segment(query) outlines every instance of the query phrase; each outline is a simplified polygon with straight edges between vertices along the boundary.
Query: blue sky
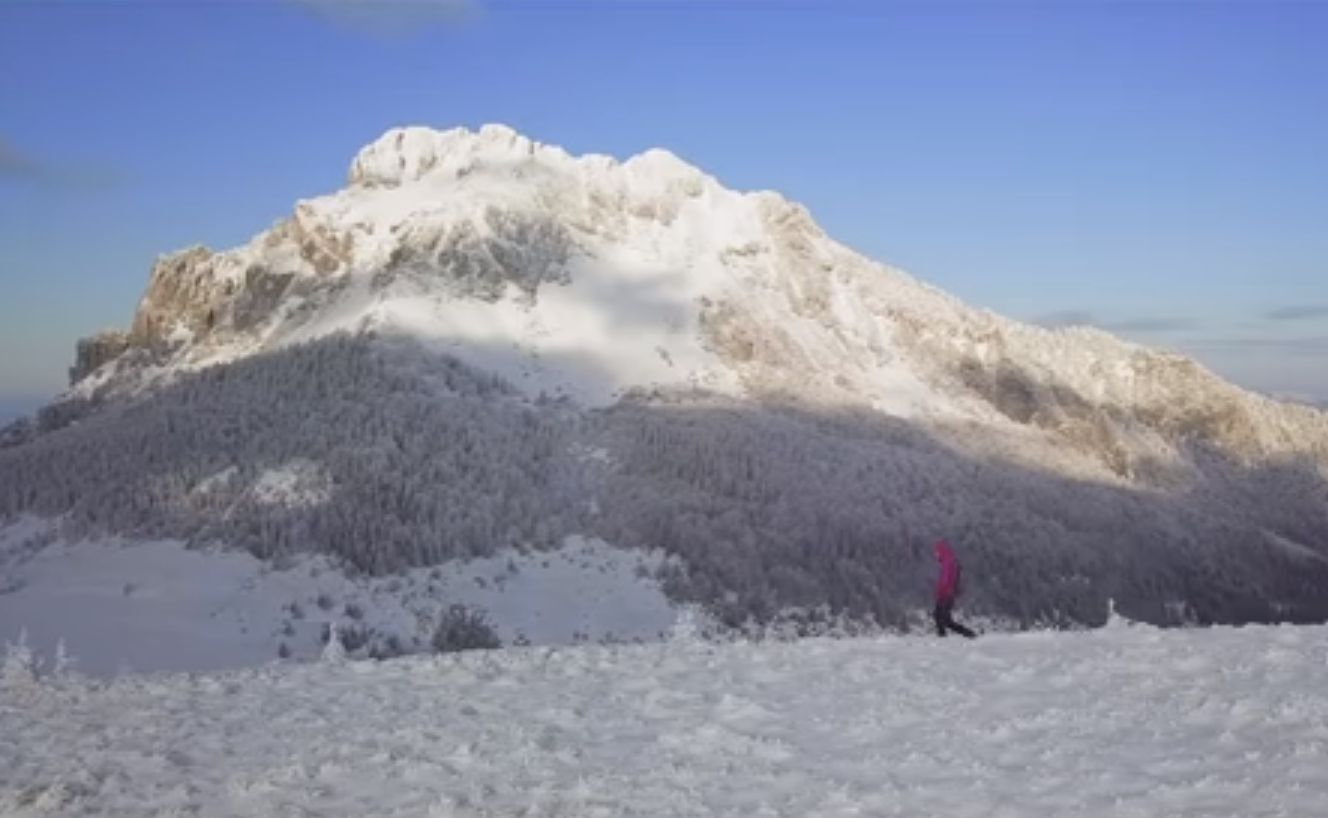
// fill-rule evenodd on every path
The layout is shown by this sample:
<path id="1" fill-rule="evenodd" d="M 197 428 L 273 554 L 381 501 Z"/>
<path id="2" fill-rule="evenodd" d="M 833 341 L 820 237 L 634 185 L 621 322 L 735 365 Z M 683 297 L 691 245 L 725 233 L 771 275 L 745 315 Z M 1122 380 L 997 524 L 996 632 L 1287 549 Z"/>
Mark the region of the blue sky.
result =
<path id="1" fill-rule="evenodd" d="M 290 212 L 295 200 L 339 188 L 354 151 L 391 126 L 506 123 L 543 142 L 621 156 L 663 145 L 735 188 L 774 188 L 807 205 L 831 235 L 875 258 L 896 264 L 972 303 L 1027 321 L 1095 323 L 1131 338 L 1186 351 L 1243 386 L 1328 399 L 1328 52 L 1328 2 L 899 3 L 721 0 L 397 4 L 375 10 L 311 0 L 62 2 L 55 0 L 0 0 L 0 346 L 0 415 L 61 389 L 76 338 L 101 328 L 127 325 L 155 255 L 191 244 L 232 247 Z"/>

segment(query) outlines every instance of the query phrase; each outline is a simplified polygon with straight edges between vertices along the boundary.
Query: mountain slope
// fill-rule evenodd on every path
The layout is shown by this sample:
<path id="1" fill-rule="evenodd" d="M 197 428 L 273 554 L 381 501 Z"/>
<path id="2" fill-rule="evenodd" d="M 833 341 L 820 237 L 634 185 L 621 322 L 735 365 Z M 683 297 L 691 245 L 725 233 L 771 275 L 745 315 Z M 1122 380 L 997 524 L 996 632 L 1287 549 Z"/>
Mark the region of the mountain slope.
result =
<path id="1" fill-rule="evenodd" d="M 372 573 L 513 549 L 547 549 L 576 534 L 677 556 L 659 576 L 674 600 L 702 602 L 729 624 L 814 606 L 901 625 L 926 603 L 927 543 L 941 535 L 956 541 L 968 564 L 970 606 L 1024 622 L 1101 622 L 1109 595 L 1138 618 L 1235 621 L 1328 616 L 1328 414 L 1246 393 L 1181 357 L 1153 351 L 1086 329 L 1046 331 L 978 310 L 832 241 L 800 207 L 772 193 L 736 193 L 662 150 L 619 161 L 599 156 L 573 157 L 497 125 L 476 132 L 394 129 L 358 154 L 344 190 L 298 204 L 292 217 L 232 251 L 189 250 L 158 260 L 129 332 L 81 341 L 70 393 L 35 419 L 0 433 L 0 514 L 62 517 L 70 535 L 110 533 L 228 543 L 267 557 L 303 550 L 331 552 Z"/>

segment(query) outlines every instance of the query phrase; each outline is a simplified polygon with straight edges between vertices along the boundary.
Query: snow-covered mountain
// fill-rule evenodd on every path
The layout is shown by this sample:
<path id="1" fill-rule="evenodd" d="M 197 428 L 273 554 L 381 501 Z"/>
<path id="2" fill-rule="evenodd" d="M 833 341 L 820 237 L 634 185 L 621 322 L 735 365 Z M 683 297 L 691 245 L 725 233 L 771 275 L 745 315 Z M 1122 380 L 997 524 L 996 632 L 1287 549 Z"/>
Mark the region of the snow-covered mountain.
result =
<path id="1" fill-rule="evenodd" d="M 1101 621 L 1107 595 L 1144 620 L 1324 619 L 1328 609 L 1328 413 L 1243 392 L 1186 358 L 1137 346 L 1092 329 L 1043 330 L 979 310 L 833 241 L 801 207 L 772 192 L 736 193 L 664 150 L 628 158 L 576 157 L 493 124 L 478 130 L 394 129 L 358 153 L 344 190 L 298 203 L 292 216 L 231 251 L 192 248 L 157 260 L 130 329 L 80 341 L 68 395 L 0 437 L 0 515 L 61 518 L 67 535 L 108 534 L 233 544 L 268 559 L 294 551 L 330 552 L 374 573 L 501 551 L 555 549 L 570 535 L 671 555 L 656 571 L 671 599 L 703 603 L 726 622 L 768 618 L 789 607 L 814 607 L 901 624 L 926 603 L 927 543 L 947 536 L 967 560 L 971 607 L 1026 622 Z"/>
<path id="2" fill-rule="evenodd" d="M 604 156 L 574 157 L 492 124 L 477 132 L 397 128 L 362 150 L 352 163 L 347 189 L 298 204 L 292 217 L 235 249 L 217 254 L 199 246 L 158 260 L 129 333 L 84 341 L 74 375 L 81 378 L 126 349 L 169 348 L 169 370 L 222 362 L 343 331 L 375 330 L 427 340 L 470 364 L 502 375 L 527 394 L 570 395 L 585 405 L 604 406 L 631 390 L 691 388 L 750 399 L 777 395 L 819 405 L 869 407 L 895 416 L 1052 426 L 1085 413 L 1077 404 L 1112 406 L 1184 431 L 1211 432 L 1224 446 L 1254 455 L 1325 449 L 1322 437 L 1304 442 L 1305 425 L 1322 433 L 1324 419 L 1267 403 L 1211 377 L 1187 359 L 1146 350 L 1090 329 L 1044 330 L 973 309 L 897 270 L 869 261 L 825 236 L 801 207 L 769 192 L 737 194 L 665 151 L 652 150 L 621 163 Z M 1129 440 L 1121 457 L 1146 458 L 1175 448 Z M 115 377 L 120 367 L 102 367 L 83 393 Z"/>

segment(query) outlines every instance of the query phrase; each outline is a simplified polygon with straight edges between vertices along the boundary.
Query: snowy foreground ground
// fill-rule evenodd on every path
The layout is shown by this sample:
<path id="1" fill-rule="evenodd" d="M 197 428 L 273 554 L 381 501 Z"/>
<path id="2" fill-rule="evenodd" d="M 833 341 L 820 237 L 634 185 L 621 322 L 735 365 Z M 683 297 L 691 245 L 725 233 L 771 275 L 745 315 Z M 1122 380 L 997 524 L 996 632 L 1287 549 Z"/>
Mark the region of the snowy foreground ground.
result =
<path id="1" fill-rule="evenodd" d="M 1122 625 L 1088 633 L 991 635 L 974 642 L 915 637 L 719 645 L 683 640 L 649 646 L 517 649 L 375 663 L 291 664 L 205 674 L 126 676 L 107 681 L 57 679 L 0 689 L 0 815 L 343 816 L 978 816 L 1328 816 L 1328 627 L 1289 627 L 1163 631 Z"/>

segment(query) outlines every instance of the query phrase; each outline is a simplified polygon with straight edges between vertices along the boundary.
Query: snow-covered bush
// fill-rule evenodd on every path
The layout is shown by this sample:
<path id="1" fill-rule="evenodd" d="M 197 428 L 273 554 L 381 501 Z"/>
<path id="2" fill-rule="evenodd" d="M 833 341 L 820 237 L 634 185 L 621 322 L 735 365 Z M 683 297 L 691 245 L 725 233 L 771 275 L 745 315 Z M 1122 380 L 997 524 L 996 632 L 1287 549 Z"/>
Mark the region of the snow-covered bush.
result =
<path id="1" fill-rule="evenodd" d="M 72 675 L 77 664 L 77 659 L 68 652 L 63 638 L 58 640 L 50 673 L 57 678 L 63 678 Z"/>
<path id="2" fill-rule="evenodd" d="M 501 647 L 501 642 L 483 611 L 472 609 L 460 604 L 453 604 L 441 612 L 430 643 L 435 653 L 445 653 L 481 649 L 495 649 Z"/>
<path id="3" fill-rule="evenodd" d="M 27 643 L 27 633 L 25 629 L 20 631 L 16 642 L 6 642 L 3 660 L 0 664 L 0 689 L 13 690 L 21 690 L 36 684 L 40 670 L 41 661 Z"/>
<path id="4" fill-rule="evenodd" d="M 692 644 L 701 641 L 703 637 L 704 626 L 703 622 L 704 618 L 693 606 L 688 605 L 681 608 L 668 632 L 668 640 L 672 643 L 682 645 Z"/>
<path id="5" fill-rule="evenodd" d="M 328 627 L 327 638 L 322 650 L 321 659 L 324 663 L 338 664 L 346 660 L 346 652 L 341 640 L 336 623 L 331 623 Z"/>

